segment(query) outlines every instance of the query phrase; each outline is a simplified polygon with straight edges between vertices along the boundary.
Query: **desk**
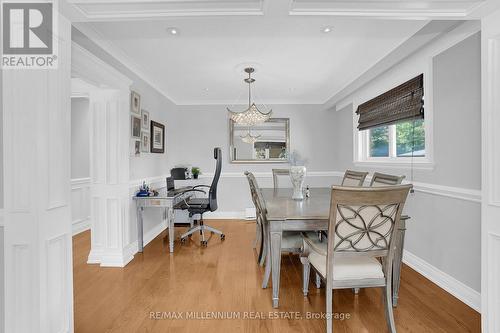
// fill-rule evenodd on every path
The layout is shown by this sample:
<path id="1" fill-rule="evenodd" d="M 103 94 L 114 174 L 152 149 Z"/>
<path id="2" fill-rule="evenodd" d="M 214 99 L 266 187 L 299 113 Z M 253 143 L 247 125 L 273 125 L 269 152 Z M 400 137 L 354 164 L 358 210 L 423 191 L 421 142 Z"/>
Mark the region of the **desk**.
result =
<path id="1" fill-rule="evenodd" d="M 306 198 L 302 201 L 297 201 L 292 199 L 292 188 L 277 189 L 263 188 L 262 191 L 266 203 L 267 211 L 267 219 L 269 223 L 270 255 L 272 278 L 272 293 L 273 307 L 277 308 L 279 304 L 279 289 L 281 262 L 281 242 L 283 231 L 309 231 L 328 230 L 329 215 L 331 195 L 331 188 L 314 188 L 310 189 L 310 198 Z M 398 297 L 400 278 L 400 274 L 405 226 L 405 220 L 401 218 L 401 227 L 398 234 L 397 240 L 399 249 L 395 256 L 394 262 L 393 289 L 393 305 L 396 306 Z"/>
<path id="2" fill-rule="evenodd" d="M 138 242 L 138 252 L 143 252 L 143 212 L 145 208 L 158 208 L 163 209 L 163 222 L 165 226 L 169 231 L 169 248 L 171 253 L 174 253 L 174 241 L 175 237 L 174 218 L 174 207 L 180 202 L 192 196 L 194 192 L 183 193 L 180 191 L 175 192 L 171 191 L 169 192 L 166 187 L 158 189 L 159 195 L 152 197 L 139 197 L 133 196 L 136 203 L 137 222 Z"/>

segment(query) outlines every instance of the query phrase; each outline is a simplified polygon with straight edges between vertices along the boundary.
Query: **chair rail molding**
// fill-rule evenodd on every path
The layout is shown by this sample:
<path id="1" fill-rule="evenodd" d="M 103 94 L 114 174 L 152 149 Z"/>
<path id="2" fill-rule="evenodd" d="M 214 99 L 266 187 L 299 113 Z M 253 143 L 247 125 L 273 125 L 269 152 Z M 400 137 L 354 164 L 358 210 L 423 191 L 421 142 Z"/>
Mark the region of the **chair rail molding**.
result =
<path id="1" fill-rule="evenodd" d="M 481 190 L 441 185 L 421 182 L 412 182 L 415 191 L 418 192 L 441 196 L 480 203 L 481 201 Z M 335 178 L 331 185 L 339 183 L 345 172 L 337 171 L 307 171 L 306 177 L 316 178 L 320 177 Z M 240 178 L 245 179 L 243 172 L 227 172 L 221 174 L 221 178 Z M 256 178 L 272 178 L 272 172 L 252 172 Z M 210 173 L 202 173 L 199 178 L 212 178 L 214 174 Z M 372 179 L 369 175 L 364 182 L 368 182 Z M 403 183 L 408 183 L 407 181 Z"/>
<path id="2" fill-rule="evenodd" d="M 90 118 L 90 202 L 91 248 L 88 258 L 88 263 L 94 263 L 109 267 L 123 267 L 134 257 L 128 251 L 130 235 L 130 225 L 129 170 L 130 90 L 132 80 L 79 45 L 72 42 L 72 62 L 73 94 L 85 94 L 89 96 Z"/>
<path id="3" fill-rule="evenodd" d="M 73 282 L 70 183 L 70 106 L 71 23 L 64 16 L 58 15 L 58 68 L 46 70 L 2 70 L 3 82 L 2 88 L 4 151 L 4 192 L 10 194 L 5 196 L 4 202 L 5 298 L 5 332 L 13 333 L 28 332 L 48 332 L 68 333 L 74 331 L 73 318 Z"/>

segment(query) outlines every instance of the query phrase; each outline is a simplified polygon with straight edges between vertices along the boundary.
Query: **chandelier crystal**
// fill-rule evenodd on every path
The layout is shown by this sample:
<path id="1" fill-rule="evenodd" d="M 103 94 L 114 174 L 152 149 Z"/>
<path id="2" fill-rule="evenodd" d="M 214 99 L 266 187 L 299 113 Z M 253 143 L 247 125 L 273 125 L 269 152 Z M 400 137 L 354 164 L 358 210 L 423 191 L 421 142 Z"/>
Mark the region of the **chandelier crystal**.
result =
<path id="1" fill-rule="evenodd" d="M 248 67 L 243 70 L 248 74 L 248 78 L 243 79 L 248 85 L 248 108 L 241 112 L 237 112 L 233 111 L 229 108 L 227 108 L 231 119 L 237 124 L 250 127 L 259 124 L 266 122 L 271 116 L 272 110 L 270 110 L 266 113 L 259 110 L 255 103 L 252 103 L 251 98 L 251 84 L 256 81 L 250 75 L 255 71 L 254 68 Z M 249 131 L 246 137 L 248 136 L 252 137 Z"/>

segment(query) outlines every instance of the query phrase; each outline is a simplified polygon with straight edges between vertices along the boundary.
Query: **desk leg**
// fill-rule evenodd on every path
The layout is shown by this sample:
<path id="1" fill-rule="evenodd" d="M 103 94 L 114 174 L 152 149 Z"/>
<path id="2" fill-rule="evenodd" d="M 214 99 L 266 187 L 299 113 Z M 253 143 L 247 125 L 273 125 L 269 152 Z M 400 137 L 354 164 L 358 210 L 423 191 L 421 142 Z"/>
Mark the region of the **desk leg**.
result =
<path id="1" fill-rule="evenodd" d="M 401 227 L 398 231 L 397 235 L 398 249 L 394 256 L 393 269 L 393 277 L 392 281 L 393 293 L 392 297 L 393 307 L 396 307 L 398 303 L 400 285 L 401 271 L 403 254 L 405 231 L 406 229 L 404 220 L 401 220 Z"/>
<path id="2" fill-rule="evenodd" d="M 272 283 L 273 307 L 277 309 L 279 302 L 280 272 L 281 266 L 281 244 L 282 238 L 281 221 L 275 221 L 274 223 L 270 220 L 271 233 L 270 231 L 271 255 Z"/>
<path id="3" fill-rule="evenodd" d="M 169 240 L 169 245 L 170 253 L 173 253 L 174 251 L 175 230 L 174 222 L 175 222 L 174 210 L 170 206 L 166 211 L 167 217 Z"/>
<path id="4" fill-rule="evenodd" d="M 138 252 L 142 253 L 143 251 L 143 212 L 144 208 L 142 207 L 137 207 L 136 211 L 137 213 L 137 222 L 138 242 Z"/>

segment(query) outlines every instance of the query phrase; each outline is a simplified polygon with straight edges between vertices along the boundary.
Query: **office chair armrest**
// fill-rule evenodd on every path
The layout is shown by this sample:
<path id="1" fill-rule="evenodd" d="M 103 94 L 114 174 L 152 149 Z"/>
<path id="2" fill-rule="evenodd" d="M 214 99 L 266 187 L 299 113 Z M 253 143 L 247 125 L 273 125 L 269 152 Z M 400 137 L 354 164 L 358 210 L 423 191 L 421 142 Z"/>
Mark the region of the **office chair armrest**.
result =
<path id="1" fill-rule="evenodd" d="M 184 191 L 180 192 L 182 194 L 190 192 L 200 192 L 205 194 L 207 193 L 203 190 L 196 189 L 192 188 L 193 189 L 188 189 Z"/>
<path id="2" fill-rule="evenodd" d="M 195 189 L 193 188 L 194 189 L 189 189 L 181 192 L 182 194 L 190 192 L 200 192 L 206 194 L 206 192 L 202 190 Z M 191 207 L 187 201 L 186 198 L 183 198 L 183 200 L 184 204 L 188 207 Z"/>

